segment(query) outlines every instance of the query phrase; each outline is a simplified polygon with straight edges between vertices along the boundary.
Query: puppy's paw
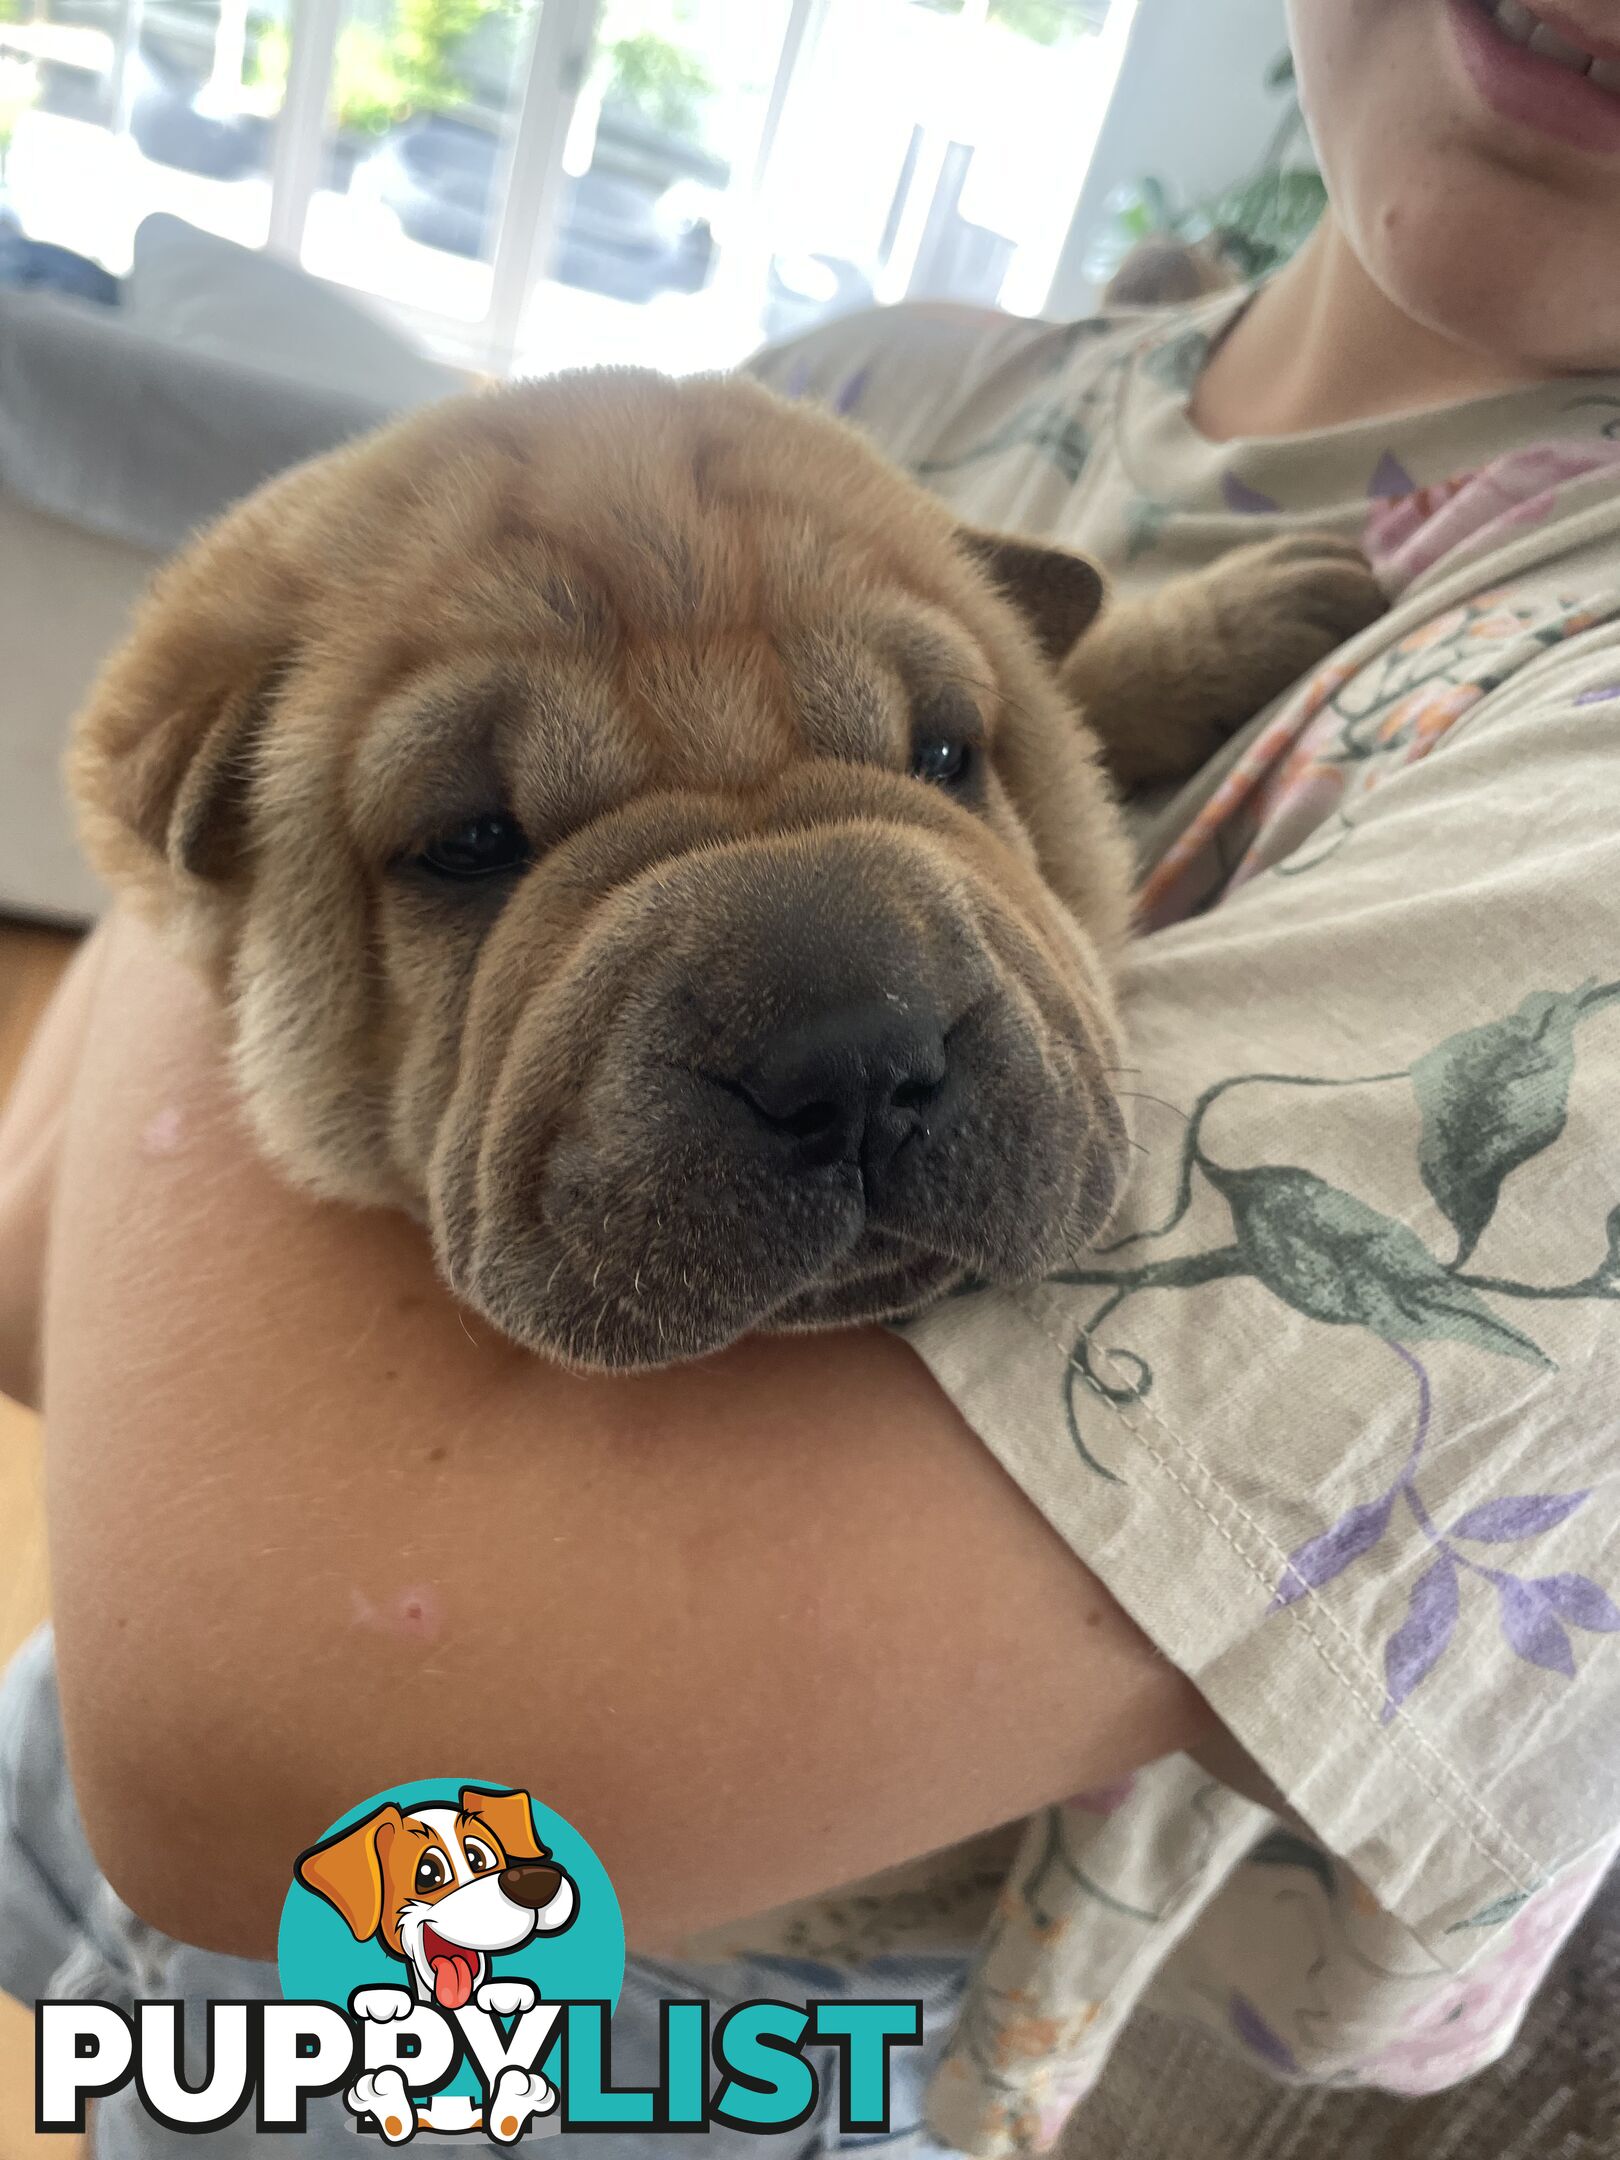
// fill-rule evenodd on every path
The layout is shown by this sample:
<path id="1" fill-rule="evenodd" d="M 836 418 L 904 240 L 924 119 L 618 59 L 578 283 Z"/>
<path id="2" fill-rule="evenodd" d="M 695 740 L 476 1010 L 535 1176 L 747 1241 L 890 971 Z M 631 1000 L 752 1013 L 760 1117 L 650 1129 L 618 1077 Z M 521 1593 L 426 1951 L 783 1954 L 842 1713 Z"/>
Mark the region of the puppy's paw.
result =
<path id="1" fill-rule="evenodd" d="M 409 2142 L 417 2127 L 417 2119 L 401 2072 L 393 2067 L 362 2075 L 345 2093 L 345 2106 L 357 2119 L 373 2121 L 384 2140 L 394 2144 Z"/>
<path id="2" fill-rule="evenodd" d="M 1304 532 L 1238 549 L 1205 573 L 1232 682 L 1231 703 L 1256 712 L 1386 612 L 1389 601 L 1364 553 L 1355 543 L 1327 533 Z"/>
<path id="3" fill-rule="evenodd" d="M 413 1998 L 408 1990 L 385 1985 L 358 1989 L 351 1998 L 351 2011 L 354 2016 L 366 2022 L 385 2023 L 409 2017 L 413 2008 Z"/>
<path id="4" fill-rule="evenodd" d="M 1308 531 L 1295 535 L 1287 535 L 1237 551 L 1219 567 L 1233 576 L 1254 581 L 1262 595 L 1317 626 L 1323 635 L 1341 643 L 1377 619 L 1387 610 L 1389 599 L 1359 543 L 1328 532 Z"/>
<path id="5" fill-rule="evenodd" d="M 536 2116 L 549 2113 L 557 2104 L 557 2091 L 542 2074 L 509 2066 L 500 2072 L 490 2096 L 485 2118 L 488 2135 L 498 2144 L 509 2144 L 516 2141 Z"/>
<path id="6" fill-rule="evenodd" d="M 534 2007 L 539 2002 L 539 1991 L 531 1981 L 521 1977 L 485 1981 L 474 1993 L 475 2006 L 491 2015 L 501 2017 L 517 2016 Z"/>

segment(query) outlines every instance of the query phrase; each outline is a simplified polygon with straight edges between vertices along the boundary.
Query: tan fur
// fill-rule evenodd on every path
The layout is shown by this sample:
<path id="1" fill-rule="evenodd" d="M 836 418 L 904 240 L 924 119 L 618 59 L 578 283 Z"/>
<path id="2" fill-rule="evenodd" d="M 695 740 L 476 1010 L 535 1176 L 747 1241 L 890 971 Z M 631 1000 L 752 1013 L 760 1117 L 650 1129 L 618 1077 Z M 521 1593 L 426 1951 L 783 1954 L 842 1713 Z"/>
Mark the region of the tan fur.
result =
<path id="1" fill-rule="evenodd" d="M 1094 631 L 1082 638 L 1059 669 L 1063 686 L 1088 715 L 1105 746 L 1113 775 L 1126 787 L 1178 778 L 1204 764 L 1228 734 L 1383 610 L 1384 599 L 1359 548 L 1328 535 L 1304 533 L 1239 549 L 1206 570 L 1180 579 L 1128 607 L 1104 613 Z"/>
<path id="2" fill-rule="evenodd" d="M 1181 305 L 1242 283 L 1241 273 L 1224 252 L 1218 237 L 1192 245 L 1163 235 L 1147 238 L 1133 247 L 1103 291 L 1105 307 Z"/>
<path id="3" fill-rule="evenodd" d="M 1128 852 L 1093 733 L 1073 709 L 1077 687 L 1128 770 L 1135 730 L 1187 753 L 1371 612 L 1370 578 L 1341 552 L 1302 581 L 1340 594 L 1279 665 L 1265 647 L 1298 592 L 1259 563 L 1187 604 L 1105 618 L 1073 648 L 1067 693 L 1050 667 L 1098 605 L 1096 572 L 1062 552 L 969 535 L 839 423 L 742 383 L 603 371 L 450 402 L 273 482 L 167 569 L 83 716 L 71 764 L 88 846 L 102 873 L 181 939 L 230 999 L 238 1079 L 268 1154 L 316 1192 L 401 1205 L 428 1221 L 451 1287 L 521 1341 L 580 1363 L 625 1367 L 699 1354 L 758 1326 L 803 1327 L 908 1309 L 970 1274 L 1003 1281 L 1045 1272 L 1097 1235 L 1122 1188 L 1126 1140 L 1108 1077 L 1119 1048 L 1110 977 L 1129 919 Z M 949 1049 L 951 1117 L 920 1132 L 878 1201 L 865 1175 L 788 1173 L 739 1102 L 773 1044 L 838 1016 L 918 1009 Z M 418 862 L 434 834 L 501 804 L 520 820 L 535 859 L 490 891 L 445 890 Z M 977 743 L 974 793 L 959 800 L 908 775 L 914 741 L 931 730 Z M 1199 682 L 1198 640 L 1218 646 L 1217 716 Z"/>

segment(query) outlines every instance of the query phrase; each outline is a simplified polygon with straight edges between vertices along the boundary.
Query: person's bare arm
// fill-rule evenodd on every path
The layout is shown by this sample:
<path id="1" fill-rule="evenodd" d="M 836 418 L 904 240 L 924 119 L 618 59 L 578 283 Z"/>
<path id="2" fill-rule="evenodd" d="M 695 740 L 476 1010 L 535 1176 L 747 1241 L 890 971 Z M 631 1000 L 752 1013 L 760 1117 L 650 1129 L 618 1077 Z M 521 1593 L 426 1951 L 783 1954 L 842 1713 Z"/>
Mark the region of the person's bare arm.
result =
<path id="1" fill-rule="evenodd" d="M 0 1392 L 31 1408 L 38 1406 L 39 1346 L 47 1225 L 66 1111 L 67 1092 L 81 1053 L 105 943 L 104 933 L 95 933 L 80 945 L 48 1008 L 10 1092 L 0 1104 Z"/>
<path id="2" fill-rule="evenodd" d="M 394 1783 L 444 1773 L 527 1785 L 586 1832 L 617 1882 L 632 1942 L 648 1948 L 936 1847 L 1202 1739 L 1210 1714 L 1016 1490 L 902 1342 L 875 1331 L 757 1342 L 710 1363 L 636 1381 L 572 1378 L 504 1345 L 449 1301 L 418 1234 L 397 1218 L 319 1207 L 284 1189 L 253 1157 L 229 1109 L 207 998 L 141 930 L 117 925 L 71 1105 L 52 1230 L 45 1368 L 52 1545 L 62 1691 L 78 1798 L 97 1856 L 124 1898 L 159 1927 L 208 1946 L 266 1955 L 295 1853 L 355 1800 Z"/>

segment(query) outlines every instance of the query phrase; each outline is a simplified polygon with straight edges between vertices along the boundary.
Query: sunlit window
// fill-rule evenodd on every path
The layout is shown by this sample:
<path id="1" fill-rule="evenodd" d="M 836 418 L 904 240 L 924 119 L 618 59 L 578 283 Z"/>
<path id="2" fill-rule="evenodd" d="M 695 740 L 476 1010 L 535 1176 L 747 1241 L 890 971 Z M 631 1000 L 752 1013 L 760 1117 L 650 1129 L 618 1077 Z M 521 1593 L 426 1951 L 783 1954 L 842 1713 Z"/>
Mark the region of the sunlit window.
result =
<path id="1" fill-rule="evenodd" d="M 864 304 L 924 295 L 1035 313 L 1044 303 L 1118 65 L 1127 0 L 763 0 L 0 0 L 0 146 L 9 198 L 28 232 L 126 272 L 141 219 L 159 210 L 252 248 L 266 247 L 398 311 L 446 355 L 499 371 L 628 358 L 679 370 L 730 363 L 759 342 Z"/>

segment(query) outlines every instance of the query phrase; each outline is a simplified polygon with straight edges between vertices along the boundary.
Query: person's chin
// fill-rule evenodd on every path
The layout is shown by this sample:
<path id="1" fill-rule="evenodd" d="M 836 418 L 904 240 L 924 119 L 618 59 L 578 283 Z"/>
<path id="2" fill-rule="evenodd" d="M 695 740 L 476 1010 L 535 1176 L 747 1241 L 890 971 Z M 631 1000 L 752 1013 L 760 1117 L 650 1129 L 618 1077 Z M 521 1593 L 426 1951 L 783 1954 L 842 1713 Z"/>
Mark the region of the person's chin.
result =
<path id="1" fill-rule="evenodd" d="M 1620 175 L 1601 211 L 1586 208 L 1544 174 L 1529 173 L 1505 156 L 1503 146 L 1471 129 L 1422 153 L 1416 170 L 1406 160 L 1394 166 L 1385 190 L 1356 217 L 1351 237 L 1368 273 L 1404 314 L 1463 349 L 1496 362 L 1505 388 L 1518 380 L 1613 366 L 1620 349 L 1620 295 L 1612 296 L 1589 274 L 1620 211 Z"/>

